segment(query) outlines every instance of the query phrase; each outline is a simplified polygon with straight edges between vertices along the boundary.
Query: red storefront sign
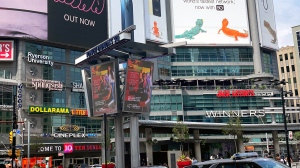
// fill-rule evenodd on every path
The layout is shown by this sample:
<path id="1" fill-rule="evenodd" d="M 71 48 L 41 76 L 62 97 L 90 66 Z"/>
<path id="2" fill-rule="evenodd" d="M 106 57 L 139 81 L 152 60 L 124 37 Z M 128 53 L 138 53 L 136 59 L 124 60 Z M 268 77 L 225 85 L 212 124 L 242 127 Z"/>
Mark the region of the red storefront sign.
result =
<path id="1" fill-rule="evenodd" d="M 219 98 L 234 97 L 254 97 L 255 95 L 254 90 L 248 89 L 250 90 L 219 90 L 216 96 Z"/>
<path id="2" fill-rule="evenodd" d="M 13 41 L 6 40 L 8 41 L 1 40 L 0 43 L 0 61 L 13 61 L 13 54 L 14 46 Z"/>
<path id="3" fill-rule="evenodd" d="M 70 153 L 82 151 L 100 151 L 101 149 L 101 145 L 99 144 L 77 144 L 69 143 L 65 143 L 64 146 L 64 153 Z"/>

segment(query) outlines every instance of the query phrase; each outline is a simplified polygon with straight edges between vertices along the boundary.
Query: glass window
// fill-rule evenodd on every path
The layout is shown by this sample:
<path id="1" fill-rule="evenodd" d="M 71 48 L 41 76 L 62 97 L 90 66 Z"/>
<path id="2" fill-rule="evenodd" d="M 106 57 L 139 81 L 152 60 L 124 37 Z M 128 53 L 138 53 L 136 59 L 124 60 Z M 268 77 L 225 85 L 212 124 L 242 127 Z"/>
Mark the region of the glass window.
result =
<path id="1" fill-rule="evenodd" d="M 285 60 L 288 60 L 288 54 L 284 54 L 285 58 Z"/>
<path id="2" fill-rule="evenodd" d="M 293 59 L 293 53 L 291 51 L 290 55 L 290 59 Z"/>
<path id="3" fill-rule="evenodd" d="M 280 61 L 283 61 L 282 55 L 279 55 Z"/>

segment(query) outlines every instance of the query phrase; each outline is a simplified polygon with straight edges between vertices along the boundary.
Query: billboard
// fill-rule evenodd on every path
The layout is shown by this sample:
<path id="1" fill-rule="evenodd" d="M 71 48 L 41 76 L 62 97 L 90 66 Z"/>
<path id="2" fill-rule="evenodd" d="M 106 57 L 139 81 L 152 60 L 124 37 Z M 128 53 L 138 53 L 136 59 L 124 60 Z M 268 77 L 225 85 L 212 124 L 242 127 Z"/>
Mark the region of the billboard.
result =
<path id="1" fill-rule="evenodd" d="M 129 59 L 127 63 L 127 70 L 125 84 L 125 92 L 123 102 L 123 111 L 126 112 L 132 112 L 137 113 L 150 112 L 150 106 L 151 92 L 153 69 L 154 65 L 153 62 L 140 60 L 130 59 Z"/>
<path id="2" fill-rule="evenodd" d="M 91 69 L 92 92 L 93 110 L 93 116 L 101 116 L 105 114 L 103 113 L 110 114 L 115 113 L 117 112 L 116 108 L 115 91 L 115 84 L 114 77 L 115 79 L 114 66 L 114 62 L 109 62 L 105 63 L 92 66 Z"/>
<path id="3" fill-rule="evenodd" d="M 134 36 L 133 38 L 135 42 L 144 43 L 145 43 L 145 30 L 144 26 L 145 22 L 144 13 L 144 1 L 142 0 L 112 0 L 107 3 L 109 3 L 110 19 L 109 17 L 110 25 L 110 36 L 114 35 L 132 25 L 136 25 L 136 29 L 134 31 Z"/>
<path id="4" fill-rule="evenodd" d="M 13 61 L 14 59 L 13 55 L 14 51 L 14 42 L 9 40 L 0 40 L 0 61 Z"/>
<path id="5" fill-rule="evenodd" d="M 105 0 L 87 0 L 83 1 L 79 0 L 68 1 L 62 0 L 1 0 L 0 7 L 0 16 L 2 16 L 0 22 L 0 36 L 46 40 L 54 42 L 86 47 L 91 47 L 108 38 L 107 11 L 107 4 Z"/>
<path id="6" fill-rule="evenodd" d="M 172 17 L 173 33 L 173 42 L 179 42 L 186 41 L 188 46 L 189 45 L 250 45 L 250 35 L 249 30 L 246 0 L 224 1 L 204 0 L 196 0 L 192 1 L 186 0 L 173 0 L 171 6 L 173 18 Z"/>
<path id="7" fill-rule="evenodd" d="M 278 50 L 278 42 L 276 29 L 275 18 L 274 9 L 273 0 L 263 1 L 259 0 L 256 0 L 256 5 L 258 13 L 257 15 L 258 21 L 259 33 L 261 46 L 264 47 L 273 49 Z"/>
<path id="8" fill-rule="evenodd" d="M 165 0 L 144 0 L 144 4 L 145 28 L 146 39 L 149 40 L 156 42 L 164 43 L 168 43 L 167 29 L 166 10 L 166 4 Z"/>

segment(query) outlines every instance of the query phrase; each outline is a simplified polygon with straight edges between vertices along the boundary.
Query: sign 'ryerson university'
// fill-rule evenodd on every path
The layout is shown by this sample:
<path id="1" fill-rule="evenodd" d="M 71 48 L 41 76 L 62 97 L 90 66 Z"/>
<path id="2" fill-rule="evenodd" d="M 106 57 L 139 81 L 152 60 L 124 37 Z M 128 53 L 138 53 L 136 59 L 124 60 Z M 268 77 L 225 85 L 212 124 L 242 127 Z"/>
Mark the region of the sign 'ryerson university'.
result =
<path id="1" fill-rule="evenodd" d="M 126 43 L 131 40 L 131 33 L 123 32 L 113 36 L 105 41 L 86 51 L 86 53 L 75 60 L 75 65 L 81 65 L 87 62 L 91 61 L 97 57 L 98 57 L 105 54 L 110 51 Z"/>

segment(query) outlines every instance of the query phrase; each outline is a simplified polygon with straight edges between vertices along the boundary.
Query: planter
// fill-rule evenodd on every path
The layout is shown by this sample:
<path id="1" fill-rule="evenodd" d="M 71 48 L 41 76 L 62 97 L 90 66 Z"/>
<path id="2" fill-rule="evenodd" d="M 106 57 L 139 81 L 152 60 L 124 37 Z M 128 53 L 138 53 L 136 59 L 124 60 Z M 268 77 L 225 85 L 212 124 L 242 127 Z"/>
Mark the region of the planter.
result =
<path id="1" fill-rule="evenodd" d="M 188 166 L 192 164 L 192 161 L 190 160 L 186 161 L 178 161 L 177 164 L 178 168 L 182 168 L 186 166 Z"/>
<path id="2" fill-rule="evenodd" d="M 105 164 L 102 164 L 102 168 L 111 168 L 115 168 L 115 164 L 107 164 L 107 167 L 106 166 Z"/>

